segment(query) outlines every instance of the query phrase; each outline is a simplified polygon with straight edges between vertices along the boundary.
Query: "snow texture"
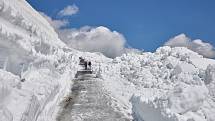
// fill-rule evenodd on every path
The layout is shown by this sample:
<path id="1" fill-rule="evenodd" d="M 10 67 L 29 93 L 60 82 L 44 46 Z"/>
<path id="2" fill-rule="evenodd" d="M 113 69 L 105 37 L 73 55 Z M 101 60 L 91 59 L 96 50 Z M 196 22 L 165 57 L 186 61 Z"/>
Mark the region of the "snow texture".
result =
<path id="1" fill-rule="evenodd" d="M 100 53 L 81 52 L 74 49 L 69 48 L 59 39 L 57 34 L 48 22 L 24 0 L 0 0 L 0 121 L 55 121 L 60 110 L 60 104 L 64 98 L 70 93 L 74 77 L 79 68 L 79 56 L 87 60 L 92 62 L 92 68 L 97 77 L 102 83 L 104 89 L 109 97 L 107 101 L 112 103 L 112 108 L 127 116 L 131 119 L 142 121 L 215 121 L 215 60 L 206 58 L 186 48 L 180 47 L 171 48 L 167 46 L 158 48 L 155 53 L 147 52 L 131 51 L 126 53 L 119 57 L 112 59 L 106 57 Z"/>

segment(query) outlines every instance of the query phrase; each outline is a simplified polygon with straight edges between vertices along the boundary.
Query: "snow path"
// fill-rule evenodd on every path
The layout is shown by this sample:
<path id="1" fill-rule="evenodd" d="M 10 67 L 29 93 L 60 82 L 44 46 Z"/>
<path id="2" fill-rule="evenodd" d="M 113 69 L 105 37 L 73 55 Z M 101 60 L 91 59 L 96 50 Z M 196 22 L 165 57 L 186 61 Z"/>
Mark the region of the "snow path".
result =
<path id="1" fill-rule="evenodd" d="M 116 105 L 113 109 L 113 101 L 111 97 L 107 94 L 104 93 L 106 92 L 102 87 L 102 81 L 104 80 L 96 79 L 91 79 L 87 80 L 74 80 L 74 83 L 72 88 L 72 92 L 70 96 L 67 100 L 67 103 L 64 102 L 62 111 L 60 111 L 58 118 L 57 116 L 57 121 L 128 121 L 130 120 L 119 111 L 117 111 L 117 107 Z"/>

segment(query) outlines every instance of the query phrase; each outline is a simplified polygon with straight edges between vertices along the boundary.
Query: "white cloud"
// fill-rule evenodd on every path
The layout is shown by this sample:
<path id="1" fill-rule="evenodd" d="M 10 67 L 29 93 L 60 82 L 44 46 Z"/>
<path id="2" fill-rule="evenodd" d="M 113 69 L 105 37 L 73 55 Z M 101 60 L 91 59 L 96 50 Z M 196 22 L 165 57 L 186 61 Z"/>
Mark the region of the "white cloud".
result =
<path id="1" fill-rule="evenodd" d="M 79 10 L 79 8 L 74 4 L 72 5 L 70 5 L 66 7 L 58 13 L 60 16 L 70 16 L 76 14 Z"/>
<path id="2" fill-rule="evenodd" d="M 86 26 L 82 27 L 79 29 L 73 29 L 75 28 L 67 29 L 62 29 L 62 27 L 65 27 L 69 22 L 66 20 L 55 20 L 51 18 L 43 13 L 39 13 L 42 15 L 43 15 L 54 28 L 55 30 L 59 35 L 60 39 L 66 43 L 69 47 L 74 48 L 78 50 L 92 52 L 100 52 L 104 54 L 105 56 L 113 58 L 120 55 L 124 52 L 126 51 L 125 46 L 126 40 L 123 35 L 115 31 L 112 31 L 107 28 L 102 26 L 98 27 L 94 27 Z"/>
<path id="3" fill-rule="evenodd" d="M 59 29 L 63 27 L 64 27 L 69 24 L 69 21 L 67 20 L 55 20 L 45 14 L 41 12 L 39 13 L 52 25 L 55 30 Z"/>
<path id="4" fill-rule="evenodd" d="M 96 52 L 100 52 L 104 54 L 105 56 L 113 58 L 122 54 L 124 50 L 125 43 L 126 41 L 122 34 L 119 33 L 115 31 L 111 31 L 107 28 L 102 26 L 98 27 L 92 27 L 86 26 L 79 29 L 70 29 L 60 30 L 59 33 L 61 39 L 69 46 L 76 49 L 83 51 Z"/>
<path id="5" fill-rule="evenodd" d="M 192 40 L 184 34 L 181 34 L 177 36 L 173 38 L 172 38 L 165 43 L 165 45 L 173 47 L 186 47 L 204 56 L 205 57 L 211 58 L 215 58 L 215 48 L 209 43 L 203 42 L 203 41 L 199 39 L 195 40 Z"/>

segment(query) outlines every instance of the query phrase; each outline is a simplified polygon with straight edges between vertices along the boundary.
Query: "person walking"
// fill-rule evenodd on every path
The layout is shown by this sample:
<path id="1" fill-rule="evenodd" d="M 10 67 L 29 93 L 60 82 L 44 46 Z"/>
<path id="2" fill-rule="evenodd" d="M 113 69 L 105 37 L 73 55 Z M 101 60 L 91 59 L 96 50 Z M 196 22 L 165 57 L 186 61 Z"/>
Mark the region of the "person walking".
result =
<path id="1" fill-rule="evenodd" d="M 87 65 L 88 65 L 87 61 L 84 62 L 85 70 L 87 70 Z"/>
<path id="2" fill-rule="evenodd" d="M 88 64 L 90 71 L 91 69 L 91 61 L 89 61 Z"/>

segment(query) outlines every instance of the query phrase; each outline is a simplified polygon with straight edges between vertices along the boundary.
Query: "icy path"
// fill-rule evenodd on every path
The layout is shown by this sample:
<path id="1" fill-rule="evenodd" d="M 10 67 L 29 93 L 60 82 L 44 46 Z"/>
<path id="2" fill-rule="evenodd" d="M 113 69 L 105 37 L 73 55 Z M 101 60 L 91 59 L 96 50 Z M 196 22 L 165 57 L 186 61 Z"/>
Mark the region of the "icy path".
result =
<path id="1" fill-rule="evenodd" d="M 105 90 L 102 87 L 102 80 L 96 79 L 90 79 L 88 80 L 74 80 L 73 88 L 72 89 L 72 94 L 69 96 L 71 97 L 69 101 L 67 99 L 67 103 L 64 104 L 64 107 L 61 112 L 57 118 L 57 121 L 127 121 L 131 120 L 127 118 L 123 114 L 118 111 L 115 110 L 112 106 L 112 99 L 109 95 L 105 94 Z"/>

